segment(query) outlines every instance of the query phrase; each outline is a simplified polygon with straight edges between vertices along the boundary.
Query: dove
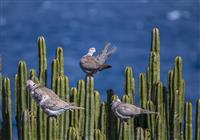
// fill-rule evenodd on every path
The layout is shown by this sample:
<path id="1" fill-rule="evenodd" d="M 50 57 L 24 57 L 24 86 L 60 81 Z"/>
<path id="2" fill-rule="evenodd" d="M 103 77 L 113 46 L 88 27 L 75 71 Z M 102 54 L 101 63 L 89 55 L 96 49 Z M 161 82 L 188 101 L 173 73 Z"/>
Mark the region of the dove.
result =
<path id="1" fill-rule="evenodd" d="M 75 104 L 73 103 L 69 103 L 62 100 L 50 89 L 47 88 L 39 84 L 34 83 L 32 80 L 28 80 L 26 83 L 26 87 L 30 92 L 31 96 L 37 104 L 38 106 L 42 108 L 44 112 L 49 116 L 47 117 L 51 117 L 51 116 L 55 117 L 59 115 L 65 111 L 69 110 L 72 111 L 74 109 L 83 109 L 85 108 L 75 106 Z"/>
<path id="2" fill-rule="evenodd" d="M 113 48 L 109 49 L 109 48 L 111 44 L 109 43 L 108 42 L 102 50 L 100 54 L 96 56 L 93 56 L 93 55 L 96 51 L 96 49 L 94 48 L 89 48 L 88 53 L 81 58 L 80 61 L 80 66 L 83 71 L 88 75 L 92 75 L 98 72 L 99 71 L 103 71 L 101 70 L 107 69 L 112 67 L 111 65 L 105 64 L 106 60 L 117 50 L 117 48 Z"/>
<path id="3" fill-rule="evenodd" d="M 143 114 L 157 114 L 157 112 L 153 112 L 137 107 L 134 105 L 127 103 L 123 103 L 119 100 L 121 99 L 116 99 L 116 101 L 113 101 L 111 105 L 111 109 L 115 115 L 117 117 L 121 119 L 122 120 L 126 120 L 132 117 L 133 117 Z"/>

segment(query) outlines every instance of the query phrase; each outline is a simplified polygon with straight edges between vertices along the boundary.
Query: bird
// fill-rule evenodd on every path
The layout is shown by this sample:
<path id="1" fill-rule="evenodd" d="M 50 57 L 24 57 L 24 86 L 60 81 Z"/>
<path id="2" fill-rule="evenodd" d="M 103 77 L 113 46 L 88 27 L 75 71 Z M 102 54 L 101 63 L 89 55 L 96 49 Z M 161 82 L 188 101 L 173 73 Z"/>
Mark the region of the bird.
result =
<path id="1" fill-rule="evenodd" d="M 148 110 L 143 109 L 131 104 L 127 103 L 122 103 L 120 99 L 115 99 L 117 100 L 113 100 L 111 105 L 111 109 L 115 116 L 119 118 L 124 121 L 125 121 L 133 117 L 135 117 L 142 114 L 157 114 L 157 112 L 152 112 Z"/>
<path id="2" fill-rule="evenodd" d="M 112 67 L 111 65 L 105 64 L 106 60 L 114 53 L 115 53 L 117 49 L 118 48 L 114 47 L 110 49 L 109 48 L 111 44 L 109 43 L 107 43 L 102 50 L 101 53 L 96 56 L 93 56 L 93 55 L 96 51 L 96 49 L 94 47 L 90 48 L 89 49 L 87 54 L 83 56 L 80 60 L 80 66 L 83 71 L 88 75 L 92 75 L 98 72 L 99 71 L 103 71 L 101 70 L 107 69 Z"/>
<path id="3" fill-rule="evenodd" d="M 26 84 L 26 88 L 30 91 L 31 96 L 37 104 L 38 106 L 42 108 L 45 113 L 46 113 L 48 117 L 56 117 L 62 113 L 68 110 L 73 111 L 75 109 L 85 109 L 82 107 L 78 107 L 73 103 L 69 103 L 62 100 L 50 89 L 49 89 L 44 86 L 43 85 L 34 83 L 32 80 L 27 80 Z"/>

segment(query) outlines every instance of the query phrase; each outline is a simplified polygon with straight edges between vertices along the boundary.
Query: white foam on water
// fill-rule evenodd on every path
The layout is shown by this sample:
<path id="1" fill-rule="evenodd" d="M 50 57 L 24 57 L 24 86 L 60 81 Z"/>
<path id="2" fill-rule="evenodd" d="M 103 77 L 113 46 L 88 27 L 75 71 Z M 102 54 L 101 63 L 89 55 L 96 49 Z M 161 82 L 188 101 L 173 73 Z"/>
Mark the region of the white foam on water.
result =
<path id="1" fill-rule="evenodd" d="M 181 12 L 178 10 L 172 10 L 174 11 L 169 11 L 171 12 L 167 13 L 167 18 L 172 21 L 177 20 L 181 18 Z"/>

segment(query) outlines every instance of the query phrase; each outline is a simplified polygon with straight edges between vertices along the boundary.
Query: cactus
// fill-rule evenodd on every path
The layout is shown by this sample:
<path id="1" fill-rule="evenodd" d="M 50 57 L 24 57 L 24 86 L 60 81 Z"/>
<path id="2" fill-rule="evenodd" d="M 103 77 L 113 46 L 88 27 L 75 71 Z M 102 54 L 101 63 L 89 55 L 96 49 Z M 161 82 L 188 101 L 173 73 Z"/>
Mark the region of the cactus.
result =
<path id="1" fill-rule="evenodd" d="M 140 128 L 136 128 L 136 140 L 145 140 L 144 131 L 143 129 L 139 127 Z"/>
<path id="2" fill-rule="evenodd" d="M 196 105 L 196 121 L 195 125 L 196 123 L 195 135 L 195 139 L 198 140 L 200 139 L 200 99 L 198 99 Z"/>
<path id="3" fill-rule="evenodd" d="M 105 117 L 106 117 L 105 110 L 104 110 L 106 108 L 104 108 L 100 111 L 100 108 L 102 109 L 103 104 L 105 104 L 105 102 L 101 105 L 101 107 L 100 106 L 100 96 L 98 91 L 96 91 L 94 92 L 95 104 L 95 129 L 98 129 L 99 128 L 103 125 L 101 123 L 106 123 L 106 121 Z M 100 127 L 99 126 L 99 120 L 100 122 Z M 103 113 L 102 111 L 103 111 L 105 111 Z M 100 116 L 100 114 L 101 112 L 101 116 Z M 103 122 L 101 122 L 101 121 L 105 121 Z M 102 115 L 105 115 L 105 116 L 103 116 Z M 101 117 L 101 120 L 100 119 L 100 118 Z"/>
<path id="4" fill-rule="evenodd" d="M 148 114 L 147 117 L 148 128 L 150 131 L 152 140 L 153 139 L 155 139 L 155 116 L 152 114 Z M 151 111 L 155 111 L 155 108 L 153 102 L 149 100 L 148 102 L 147 100 L 147 109 Z"/>
<path id="5" fill-rule="evenodd" d="M 68 129 L 67 136 L 67 140 L 80 140 L 81 138 L 80 137 L 77 129 L 73 127 L 71 127 Z"/>
<path id="6" fill-rule="evenodd" d="M 94 97 L 94 78 L 90 76 L 87 76 L 86 79 L 86 104 L 85 115 L 86 113 L 85 120 L 85 128 L 84 139 L 91 140 L 95 139 L 94 138 L 94 126 L 95 120 L 94 122 L 95 117 L 95 113 L 93 112 L 95 112 Z"/>
<path id="7" fill-rule="evenodd" d="M 42 37 L 38 37 L 38 50 L 39 66 L 39 73 L 38 77 L 40 84 L 45 85 L 47 85 L 47 65 L 46 50 L 46 46 L 45 42 L 44 37 L 40 36 Z M 39 134 L 40 139 L 46 139 L 46 132 L 47 134 L 46 127 L 47 119 L 46 115 L 43 111 L 38 108 L 38 114 L 40 118 L 41 119 L 38 119 L 40 126 L 38 126 L 39 132 L 38 130 Z"/>
<path id="8" fill-rule="evenodd" d="M 126 67 L 125 72 L 125 82 L 124 95 L 128 95 L 123 97 L 125 97 L 125 100 L 123 100 L 127 103 L 129 103 L 133 104 L 134 100 L 134 81 L 132 69 L 131 67 Z M 128 120 L 128 125 L 129 139 L 134 140 L 134 118 L 132 118 Z"/>
<path id="9" fill-rule="evenodd" d="M 46 51 L 46 46 L 45 42 L 44 37 L 40 36 L 42 37 L 38 37 L 38 50 L 39 66 L 39 80 L 41 84 L 46 85 L 47 79 L 47 66 Z"/>
<path id="10" fill-rule="evenodd" d="M 78 83 L 77 87 L 79 99 L 79 106 L 85 108 L 85 84 L 84 80 L 79 80 Z M 79 132 L 82 137 L 84 136 L 84 132 L 85 118 L 85 110 L 79 110 L 79 122 L 78 120 L 79 124 Z"/>
<path id="11" fill-rule="evenodd" d="M 157 140 L 161 140 L 159 139 L 165 140 L 165 130 L 166 126 L 165 125 L 165 116 L 164 112 L 165 110 L 164 111 L 163 95 L 162 91 L 163 91 L 162 83 L 160 82 L 158 82 L 156 89 L 156 110 L 159 114 L 159 117 L 157 117 L 157 121 L 156 134 Z"/>
<path id="12" fill-rule="evenodd" d="M 184 122 L 185 120 L 184 125 L 184 139 L 187 140 L 192 140 L 192 104 L 190 102 L 186 102 L 185 105 Z"/>
<path id="13" fill-rule="evenodd" d="M 2 101 L 2 80 L 1 67 L 2 63 L 1 65 L 1 55 L 0 58 L 0 112 L 2 112 L 2 103 L 1 105 Z M 2 139 L 2 133 L 1 135 L 2 127 L 2 117 L 0 113 L 0 139 Z"/>
<path id="14" fill-rule="evenodd" d="M 65 76 L 64 79 L 64 95 L 66 96 L 64 96 L 66 101 L 69 102 L 69 84 L 68 77 Z M 67 111 L 65 112 L 64 113 L 64 138 L 66 138 L 67 133 L 66 133 L 69 127 L 69 112 Z"/>
<path id="15" fill-rule="evenodd" d="M 29 103 L 30 119 L 30 129 L 32 130 L 29 130 L 31 134 L 31 138 L 34 139 L 38 138 L 37 137 L 37 117 L 36 119 L 37 115 L 37 107 L 36 102 L 32 99 L 33 98 L 29 96 Z M 37 83 L 39 82 L 38 78 L 36 76 L 36 71 L 33 69 L 31 69 L 29 73 L 29 79 L 30 79 Z M 27 92 L 29 92 L 28 90 Z"/>
<path id="16" fill-rule="evenodd" d="M 25 110 L 22 115 L 22 139 L 25 140 L 29 140 L 31 137 L 31 133 L 30 135 L 31 131 L 29 131 L 30 125 L 30 121 L 29 120 L 30 116 L 29 115 L 29 111 L 27 110 Z"/>
<path id="17" fill-rule="evenodd" d="M 100 112 L 100 129 L 102 133 L 106 135 L 107 131 L 107 130 L 106 127 L 107 129 L 106 119 L 107 121 L 106 114 L 107 110 L 107 106 L 106 102 L 102 102 Z"/>
<path id="18" fill-rule="evenodd" d="M 131 67 L 126 67 L 125 72 L 125 83 L 124 90 L 124 94 L 129 96 L 131 99 L 131 101 L 129 102 L 133 103 L 134 99 L 134 81 L 132 69 Z"/>
<path id="19" fill-rule="evenodd" d="M 103 134 L 102 133 L 99 129 L 95 129 L 94 134 L 94 140 L 106 140 L 106 136 Z"/>
<path id="20" fill-rule="evenodd" d="M 2 126 L 3 126 L 2 133 L 2 139 L 5 140 L 11 140 L 12 138 L 12 119 L 11 102 L 11 95 L 10 86 L 10 82 L 9 77 L 8 79 L 7 77 L 3 79 L 2 94 L 2 117 L 3 121 Z"/>
<path id="21" fill-rule="evenodd" d="M 109 132 L 109 136 L 108 134 L 107 139 L 114 139 L 116 140 L 118 136 L 119 127 L 118 124 L 119 122 L 117 118 L 111 110 L 111 106 L 112 100 L 119 98 L 115 95 L 114 96 L 113 90 L 108 90 L 107 93 L 107 104 L 109 105 L 107 111 L 107 125 L 108 123 L 107 131 Z"/>
<path id="22" fill-rule="evenodd" d="M 160 43 L 159 30 L 156 28 L 155 27 L 152 31 L 151 48 L 149 60 L 149 66 L 147 68 L 147 80 L 148 96 L 149 101 L 151 99 L 154 103 L 155 101 L 155 96 L 154 91 L 155 85 L 156 85 L 159 80 L 160 82 Z"/>
<path id="23" fill-rule="evenodd" d="M 70 112 L 70 121 L 71 119 L 70 123 L 71 122 L 70 126 L 75 128 L 78 129 L 79 128 L 79 124 L 78 119 L 79 121 L 78 114 L 78 110 L 72 110 L 74 111 Z M 71 99 L 72 97 L 71 102 L 75 103 L 76 107 L 78 104 L 78 96 L 77 89 L 76 88 L 72 88 L 71 91 Z"/>
<path id="24" fill-rule="evenodd" d="M 140 99 L 139 106 L 144 109 L 146 109 L 147 103 L 147 89 L 146 84 L 147 86 L 145 75 L 144 73 L 140 73 L 139 78 L 139 95 Z M 146 127 L 147 126 L 146 123 L 147 118 L 146 115 L 141 115 L 140 119 L 139 117 L 139 122 L 140 126 Z"/>
<path id="25" fill-rule="evenodd" d="M 20 61 L 18 67 L 18 74 L 15 75 L 15 109 L 16 117 L 15 117 L 16 119 L 18 131 L 18 138 L 21 139 L 22 139 L 22 129 L 21 124 L 22 124 L 21 120 L 23 112 L 27 109 L 28 109 L 29 105 L 28 98 L 29 100 L 29 96 L 26 93 L 26 88 L 27 72 L 26 63 L 24 61 Z"/>
<path id="26" fill-rule="evenodd" d="M 62 76 L 58 77 L 57 82 L 57 92 L 60 98 L 64 99 L 65 97 L 65 83 L 64 78 L 65 77 Z M 62 114 L 58 117 L 59 121 L 59 124 L 62 124 L 60 125 L 58 125 L 58 139 L 63 139 L 64 137 L 64 124 L 63 126 L 64 122 L 64 114 Z"/>
<path id="27" fill-rule="evenodd" d="M 119 133 L 118 140 L 129 140 L 129 136 L 130 136 L 128 128 L 128 123 L 126 122 L 121 122 L 119 130 Z"/>
<path id="28" fill-rule="evenodd" d="M 175 59 L 175 63 L 173 73 L 173 77 L 172 81 L 173 87 L 173 120 L 172 133 L 171 138 L 178 139 L 180 139 L 181 129 L 181 124 L 183 116 L 184 98 L 184 80 L 182 78 L 182 61 L 181 57 L 176 57 Z"/>
<path id="29" fill-rule="evenodd" d="M 30 69 L 28 75 L 25 61 L 19 61 L 18 71 L 14 78 L 15 90 L 15 118 L 17 123 L 18 139 L 21 140 L 31 139 L 48 140 L 60 139 L 73 140 L 104 140 L 108 139 L 119 140 L 148 140 L 152 139 L 157 140 L 173 139 L 188 140 L 192 139 L 192 107 L 191 103 L 186 103 L 184 109 L 184 93 L 185 83 L 182 77 L 182 60 L 180 56 L 176 56 L 173 70 L 170 70 L 168 74 L 168 87 L 166 88 L 160 80 L 160 43 L 159 30 L 155 27 L 152 32 L 151 48 L 149 58 L 149 65 L 147 68 L 146 73 L 140 73 L 139 78 L 139 106 L 142 108 L 158 112 L 158 115 L 152 114 L 143 115 L 137 118 L 130 118 L 127 122 L 123 122 L 117 118 L 111 110 L 111 106 L 112 100 L 118 98 L 111 89 L 107 91 L 107 101 L 100 102 L 100 93 L 94 89 L 94 78 L 91 76 L 86 76 L 85 80 L 78 80 L 77 87 L 69 88 L 69 78 L 64 75 L 64 57 L 63 50 L 60 46 L 56 49 L 55 58 L 52 62 L 51 81 L 51 88 L 60 98 L 68 102 L 73 102 L 78 106 L 84 107 L 86 110 L 75 110 L 72 112 L 67 111 L 56 118 L 47 118 L 42 109 L 38 107 L 26 89 L 26 83 L 27 77 L 35 82 L 47 86 L 47 68 L 46 47 L 44 37 L 38 37 L 38 52 L 39 64 L 38 77 L 34 69 Z M 12 139 L 12 131 L 10 86 L 10 82 L 8 78 L 4 78 L 3 83 L 1 73 L 0 74 L 0 97 L 2 96 L 2 113 L 3 117 L 2 124 L 4 128 L 0 134 L 0 139 Z M 131 67 L 126 67 L 125 71 L 124 94 L 121 101 L 133 104 L 135 94 L 133 72 Z M 196 140 L 200 140 L 200 121 L 199 117 L 200 99 L 197 101 L 196 114 L 196 123 L 195 136 Z"/>

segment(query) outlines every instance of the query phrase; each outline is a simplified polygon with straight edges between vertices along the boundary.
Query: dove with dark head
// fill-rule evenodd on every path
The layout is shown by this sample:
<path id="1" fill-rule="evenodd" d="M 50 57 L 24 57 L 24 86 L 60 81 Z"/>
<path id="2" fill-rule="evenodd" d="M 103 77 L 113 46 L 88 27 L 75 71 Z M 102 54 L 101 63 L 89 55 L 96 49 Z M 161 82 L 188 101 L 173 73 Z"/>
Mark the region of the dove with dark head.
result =
<path id="1" fill-rule="evenodd" d="M 133 117 L 143 114 L 157 114 L 156 112 L 152 112 L 141 108 L 137 107 L 134 105 L 127 103 L 123 103 L 119 100 L 121 99 L 116 99 L 116 101 L 113 101 L 111 106 L 111 110 L 112 110 L 116 117 L 120 118 L 122 120 L 126 120 L 132 117 Z"/>
<path id="2" fill-rule="evenodd" d="M 37 104 L 37 105 L 41 107 L 45 113 L 49 116 L 57 116 L 61 114 L 62 113 L 67 110 L 79 109 L 83 109 L 85 108 L 75 106 L 74 103 L 68 103 L 60 99 L 52 90 L 45 87 L 39 84 L 34 83 L 32 80 L 28 80 L 26 83 L 26 85 L 27 89 L 31 92 L 29 92 L 34 100 Z"/>
<path id="3" fill-rule="evenodd" d="M 113 48 L 109 49 L 110 45 L 110 43 L 106 44 L 105 46 L 99 55 L 95 56 L 92 55 L 96 52 L 96 49 L 95 48 L 91 48 L 89 49 L 87 54 L 83 56 L 80 60 L 80 66 L 83 71 L 88 75 L 92 75 L 98 72 L 99 71 L 101 71 L 105 69 L 111 68 L 111 65 L 105 64 L 106 60 L 116 51 L 116 48 Z"/>

